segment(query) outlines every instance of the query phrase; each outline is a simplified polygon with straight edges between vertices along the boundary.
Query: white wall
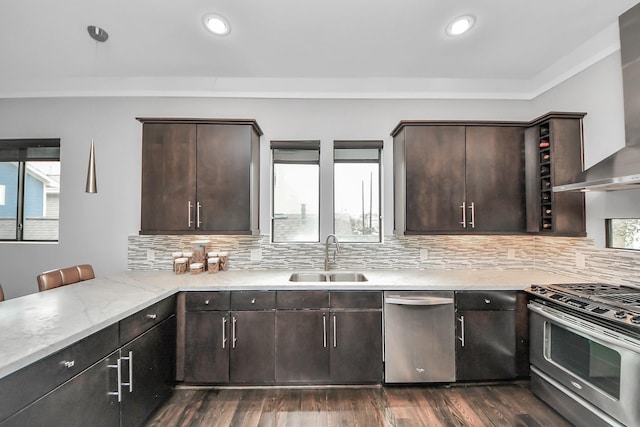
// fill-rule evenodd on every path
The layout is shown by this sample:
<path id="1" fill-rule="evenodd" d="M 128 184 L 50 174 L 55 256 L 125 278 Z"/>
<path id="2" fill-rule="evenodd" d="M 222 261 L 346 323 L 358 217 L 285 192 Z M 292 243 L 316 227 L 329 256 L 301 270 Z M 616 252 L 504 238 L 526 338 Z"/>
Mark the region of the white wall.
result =
<path id="1" fill-rule="evenodd" d="M 591 166 L 624 146 L 625 142 L 622 76 L 619 50 L 589 68 L 538 97 L 532 103 L 534 115 L 540 115 L 552 110 L 557 111 L 579 111 L 588 113 L 584 121 L 584 153 L 585 167 Z M 597 247 L 605 247 L 605 230 L 604 219 L 615 217 L 640 217 L 640 189 L 610 192 L 590 192 L 586 194 L 587 235 L 594 240 Z"/>
<path id="2" fill-rule="evenodd" d="M 400 120 L 422 119 L 491 120 L 529 120 L 548 111 L 585 111 L 585 158 L 588 166 L 624 144 L 620 69 L 618 55 L 613 55 L 533 101 L 400 100 L 345 100 L 162 98 L 112 98 L 0 99 L 0 138 L 61 137 L 61 199 L 60 242 L 56 244 L 0 243 L 0 279 L 8 299 L 37 291 L 35 277 L 40 271 L 81 263 L 93 263 L 97 276 L 127 269 L 127 236 L 139 232 L 140 201 L 141 126 L 134 117 L 194 117 L 255 118 L 264 131 L 261 158 L 261 187 L 268 190 L 270 177 L 268 142 L 273 139 L 319 139 L 326 154 L 334 139 L 384 139 L 384 231 L 387 235 L 393 231 L 391 138 L 388 134 Z M 615 208 L 634 211 L 640 197 L 620 193 L 588 196 L 588 234 L 601 242 L 600 219 Z M 84 189 L 90 141 L 93 136 L 96 146 L 98 194 L 85 194 Z M 261 191 L 261 231 L 268 234 L 270 196 L 268 191 Z M 324 204 L 331 195 L 326 185 L 321 195 Z M 321 235 L 329 232 L 324 226 Z"/>

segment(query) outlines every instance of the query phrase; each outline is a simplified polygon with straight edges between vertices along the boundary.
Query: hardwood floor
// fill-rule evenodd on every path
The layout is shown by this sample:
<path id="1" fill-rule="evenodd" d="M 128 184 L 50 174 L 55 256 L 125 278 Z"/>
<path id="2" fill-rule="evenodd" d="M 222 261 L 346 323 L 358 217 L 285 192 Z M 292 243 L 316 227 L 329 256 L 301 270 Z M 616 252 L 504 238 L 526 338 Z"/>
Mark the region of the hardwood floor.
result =
<path id="1" fill-rule="evenodd" d="M 197 426 L 220 427 L 304 427 L 309 426 L 344 427 L 359 426 L 363 427 L 466 426 L 483 426 L 562 427 L 571 425 L 531 393 L 525 384 L 502 384 L 498 385 L 438 387 L 383 387 L 335 388 L 292 388 L 230 389 L 180 388 L 175 390 L 170 400 L 158 410 L 148 422 L 145 427 L 193 427 Z"/>

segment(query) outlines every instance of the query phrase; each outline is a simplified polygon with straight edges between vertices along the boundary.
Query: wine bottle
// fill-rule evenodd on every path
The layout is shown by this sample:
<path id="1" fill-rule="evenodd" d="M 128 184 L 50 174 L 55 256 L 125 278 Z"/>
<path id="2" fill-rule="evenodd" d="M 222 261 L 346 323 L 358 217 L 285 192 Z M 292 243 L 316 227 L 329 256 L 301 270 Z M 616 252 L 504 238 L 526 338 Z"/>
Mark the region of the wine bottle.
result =
<path id="1" fill-rule="evenodd" d="M 540 148 L 546 148 L 550 146 L 550 144 L 548 140 L 544 140 L 540 142 L 539 145 Z"/>
<path id="2" fill-rule="evenodd" d="M 543 225 L 542 225 L 544 229 L 550 229 L 551 227 L 551 223 L 545 222 L 544 221 Z"/>
<path id="3" fill-rule="evenodd" d="M 541 175 L 548 175 L 550 171 L 549 167 L 547 166 L 542 166 L 540 171 Z"/>

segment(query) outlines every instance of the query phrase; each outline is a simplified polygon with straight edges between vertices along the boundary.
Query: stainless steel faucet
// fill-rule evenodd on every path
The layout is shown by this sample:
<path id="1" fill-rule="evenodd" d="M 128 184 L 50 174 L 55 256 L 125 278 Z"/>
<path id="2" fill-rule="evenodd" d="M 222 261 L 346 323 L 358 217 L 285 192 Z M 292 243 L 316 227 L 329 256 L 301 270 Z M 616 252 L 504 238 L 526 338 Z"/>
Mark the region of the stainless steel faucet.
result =
<path id="1" fill-rule="evenodd" d="M 325 244 L 325 258 L 324 269 L 325 271 L 329 271 L 329 242 L 332 237 L 335 244 L 335 250 L 333 254 L 333 262 L 335 262 L 336 254 L 336 253 L 340 252 L 340 247 L 338 239 L 336 235 L 334 234 L 329 234 L 326 239 Z"/>

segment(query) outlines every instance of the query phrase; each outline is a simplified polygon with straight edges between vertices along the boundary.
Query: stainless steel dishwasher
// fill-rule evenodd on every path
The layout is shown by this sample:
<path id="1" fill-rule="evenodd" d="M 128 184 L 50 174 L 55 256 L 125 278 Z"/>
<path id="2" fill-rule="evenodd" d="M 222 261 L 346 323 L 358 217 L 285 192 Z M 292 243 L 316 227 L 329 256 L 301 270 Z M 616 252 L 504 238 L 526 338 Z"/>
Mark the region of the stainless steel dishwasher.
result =
<path id="1" fill-rule="evenodd" d="M 455 381 L 455 332 L 454 291 L 384 291 L 385 383 L 396 383 L 449 382 Z"/>

